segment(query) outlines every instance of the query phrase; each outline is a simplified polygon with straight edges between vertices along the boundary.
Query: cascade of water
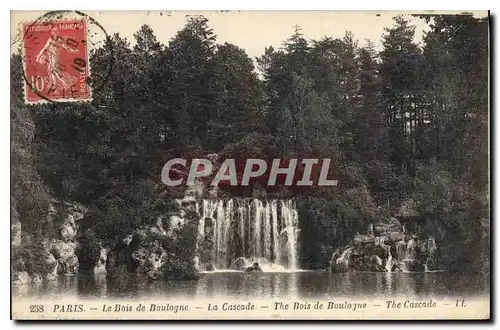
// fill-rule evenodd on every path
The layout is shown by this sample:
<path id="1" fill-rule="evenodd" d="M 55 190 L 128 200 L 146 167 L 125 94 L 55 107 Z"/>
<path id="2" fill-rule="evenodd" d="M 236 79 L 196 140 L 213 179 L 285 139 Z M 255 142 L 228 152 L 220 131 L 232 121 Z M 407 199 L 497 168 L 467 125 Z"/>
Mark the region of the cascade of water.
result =
<path id="1" fill-rule="evenodd" d="M 386 271 L 388 272 L 392 272 L 392 268 L 394 263 L 392 255 L 390 249 L 391 248 L 390 245 L 386 245 L 385 242 L 385 237 L 382 237 L 379 242 L 379 245 L 385 249 L 387 253 L 388 256 L 387 259 L 385 266 Z"/>
<path id="2" fill-rule="evenodd" d="M 279 240 L 278 225 L 278 218 L 276 201 L 272 199 L 271 204 L 271 213 L 272 233 L 272 237 L 274 257 L 274 262 L 279 264 L 281 259 L 281 252 L 279 247 L 279 243 L 278 238 Z"/>
<path id="3" fill-rule="evenodd" d="M 437 265 L 436 264 L 436 260 L 437 246 L 434 237 L 430 237 L 427 242 L 428 256 L 426 261 L 424 265 L 425 269 L 425 271 L 436 270 Z"/>
<path id="4" fill-rule="evenodd" d="M 289 254 L 290 256 L 289 267 L 293 269 L 297 269 L 297 233 L 298 213 L 293 202 L 289 200 L 285 209 L 289 211 L 289 217 L 287 223 L 287 228 L 289 228 L 290 236 L 288 241 L 289 243 Z"/>
<path id="5" fill-rule="evenodd" d="M 434 256 L 435 253 L 437 249 L 437 245 L 436 244 L 435 239 L 436 238 L 432 237 L 428 239 L 428 244 L 429 254 L 431 257 Z"/>
<path id="6" fill-rule="evenodd" d="M 224 226 L 222 234 L 223 235 L 222 242 L 223 259 L 221 260 L 227 260 L 228 258 L 228 250 L 229 236 L 228 234 L 230 229 L 231 221 L 233 214 L 233 202 L 234 201 L 230 200 L 226 203 L 226 207 L 224 215 L 224 221 L 223 219 Z M 218 202 L 223 205 L 222 201 Z"/>
<path id="7" fill-rule="evenodd" d="M 407 259 L 408 252 L 407 248 L 407 244 L 403 241 L 400 241 L 395 243 L 395 247 L 396 253 L 395 257 L 399 260 Z"/>
<path id="8" fill-rule="evenodd" d="M 271 232 L 270 203 L 265 203 L 265 206 L 263 214 L 263 220 L 264 229 L 263 233 L 264 237 L 264 257 L 268 260 L 272 260 L 271 239 Z"/>
<path id="9" fill-rule="evenodd" d="M 407 244 L 406 248 L 405 259 L 411 260 L 415 260 L 416 258 L 416 243 L 414 239 L 410 239 Z"/>
<path id="10" fill-rule="evenodd" d="M 261 253 L 262 252 L 261 247 L 261 219 L 262 203 L 259 199 L 254 199 L 253 203 L 255 220 L 254 222 L 254 226 L 253 230 L 254 234 L 253 243 L 255 248 L 254 252 L 254 256 L 258 258 L 262 256 Z"/>
<path id="11" fill-rule="evenodd" d="M 280 251 L 279 255 L 281 256 L 285 255 L 286 262 L 289 269 L 297 269 L 297 236 L 296 234 L 298 219 L 297 213 L 294 202 L 290 200 L 284 201 L 280 201 L 281 215 L 280 227 L 282 228 L 282 232 L 286 238 L 286 244 L 284 247 L 280 247 Z M 283 262 L 283 259 L 280 260 Z"/>
<path id="12" fill-rule="evenodd" d="M 386 268 L 387 272 L 392 272 L 393 260 L 393 258 L 389 249 L 388 253 L 388 257 L 385 268 Z"/>
<path id="13" fill-rule="evenodd" d="M 368 232 L 369 234 L 374 235 L 374 225 L 372 224 L 370 224 Z"/>
<path id="14" fill-rule="evenodd" d="M 240 238 L 242 253 L 244 255 L 246 255 L 245 237 L 246 233 L 245 221 L 246 217 L 245 208 L 244 203 L 241 203 L 238 207 L 239 220 Z"/>
<path id="15" fill-rule="evenodd" d="M 407 263 L 408 260 L 405 260 L 401 262 L 400 261 L 399 266 L 401 271 L 404 272 L 409 272 L 410 270 Z"/>
<path id="16" fill-rule="evenodd" d="M 205 200 L 197 204 L 201 218 L 199 222 L 197 248 L 202 247 L 199 243 L 208 232 L 213 234 L 215 260 L 213 260 L 214 266 L 219 269 L 227 269 L 235 259 L 243 257 L 250 262 L 257 259 L 261 264 L 275 264 L 290 269 L 298 269 L 297 251 L 298 225 L 298 214 L 294 200 L 263 200 L 255 198 L 236 198 L 227 200 Z M 213 227 L 211 231 L 206 228 L 211 221 Z M 207 218 L 213 220 L 207 222 Z"/>
<path id="17" fill-rule="evenodd" d="M 345 250 L 344 250 L 340 257 L 336 260 L 336 264 L 344 271 L 348 271 L 349 269 L 349 260 L 352 253 L 353 248 L 349 248 Z"/>

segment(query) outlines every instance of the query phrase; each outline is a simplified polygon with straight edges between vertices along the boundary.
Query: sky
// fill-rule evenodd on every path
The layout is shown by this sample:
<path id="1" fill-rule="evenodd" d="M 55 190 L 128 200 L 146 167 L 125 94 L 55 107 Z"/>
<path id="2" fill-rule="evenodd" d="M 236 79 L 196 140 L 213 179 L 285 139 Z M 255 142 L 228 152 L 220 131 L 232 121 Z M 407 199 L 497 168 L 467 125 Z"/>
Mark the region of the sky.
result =
<path id="1" fill-rule="evenodd" d="M 243 48 L 252 59 L 263 54 L 265 47 L 272 46 L 278 49 L 285 40 L 293 34 L 295 24 L 300 26 L 306 39 L 320 39 L 325 36 L 342 38 L 346 31 L 351 31 L 361 46 L 366 45 L 366 39 L 373 41 L 377 49 L 381 49 L 381 42 L 384 29 L 393 26 L 393 17 L 399 14 L 406 15 L 416 27 L 415 40 L 421 43 L 424 32 L 429 29 L 425 21 L 410 16 L 408 12 L 352 11 L 234 11 L 227 12 L 211 11 L 192 12 L 180 11 L 84 11 L 96 21 L 106 30 L 107 35 L 117 33 L 126 38 L 133 44 L 133 34 L 144 24 L 149 25 L 160 42 L 167 44 L 184 25 L 186 21 L 186 15 L 204 15 L 209 21 L 209 25 L 214 31 L 217 36 L 217 43 L 229 42 Z M 37 11 L 12 11 L 11 16 L 11 42 L 21 40 L 15 37 L 20 31 L 19 26 L 24 22 L 31 22 L 36 20 L 44 13 Z M 487 12 L 476 12 L 475 16 L 485 16 Z M 11 52 L 15 51 L 17 45 L 12 44 Z"/>
<path id="2" fill-rule="evenodd" d="M 421 42 L 428 25 L 421 19 L 412 17 L 409 12 L 365 11 L 229 11 L 223 12 L 217 11 L 84 11 L 103 27 L 108 35 L 118 33 L 134 44 L 134 33 L 144 24 L 149 25 L 160 42 L 167 44 L 184 25 L 186 21 L 186 15 L 204 15 L 209 21 L 209 25 L 214 31 L 217 36 L 217 43 L 229 42 L 243 48 L 252 59 L 263 54 L 266 47 L 271 46 L 279 48 L 285 40 L 292 35 L 295 25 L 299 25 L 306 39 L 320 39 L 325 36 L 336 38 L 342 38 L 347 31 L 351 31 L 359 42 L 360 47 L 366 45 L 367 38 L 373 42 L 376 49 L 381 50 L 382 46 L 381 42 L 385 27 L 389 28 L 394 24 L 393 17 L 399 14 L 408 17 L 415 26 L 415 42 Z M 32 22 L 38 19 L 45 12 L 35 11 L 11 11 L 11 52 L 15 52 L 19 45 L 20 27 L 22 23 Z M 474 16 L 486 16 L 487 12 L 474 12 Z"/>

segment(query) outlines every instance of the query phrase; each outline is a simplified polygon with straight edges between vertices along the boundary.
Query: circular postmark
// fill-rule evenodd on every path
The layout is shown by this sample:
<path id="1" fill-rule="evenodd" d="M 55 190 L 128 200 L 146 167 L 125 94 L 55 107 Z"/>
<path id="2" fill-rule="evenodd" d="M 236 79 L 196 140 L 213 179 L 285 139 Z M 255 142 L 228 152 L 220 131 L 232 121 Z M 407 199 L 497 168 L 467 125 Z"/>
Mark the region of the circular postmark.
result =
<path id="1" fill-rule="evenodd" d="M 33 22 L 22 24 L 22 56 L 26 103 L 33 104 L 45 102 L 61 102 L 92 101 L 92 93 L 102 88 L 111 74 L 114 58 L 112 43 L 105 29 L 92 17 L 79 11 L 51 11 L 42 15 Z M 92 62 L 92 75 L 91 72 L 91 60 Z"/>

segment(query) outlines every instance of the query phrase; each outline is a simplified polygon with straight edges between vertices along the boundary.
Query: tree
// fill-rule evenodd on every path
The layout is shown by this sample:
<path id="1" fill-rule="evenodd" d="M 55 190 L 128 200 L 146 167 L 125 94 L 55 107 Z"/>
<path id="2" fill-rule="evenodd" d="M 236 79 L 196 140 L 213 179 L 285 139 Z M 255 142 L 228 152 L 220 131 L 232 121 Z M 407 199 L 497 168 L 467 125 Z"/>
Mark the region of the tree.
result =
<path id="1" fill-rule="evenodd" d="M 372 43 L 369 43 L 367 47 L 359 49 L 360 67 L 359 76 L 360 86 L 359 90 L 360 104 L 356 110 L 353 130 L 356 153 L 360 162 L 368 162 L 374 160 L 387 160 L 387 119 L 383 111 L 381 95 L 381 81 L 376 60 L 376 54 Z"/>
<path id="2" fill-rule="evenodd" d="M 414 40 L 415 26 L 409 24 L 409 20 L 401 16 L 394 18 L 396 24 L 393 28 L 387 29 L 383 39 L 384 50 L 380 53 L 381 59 L 380 73 L 383 83 L 383 93 L 385 109 L 390 123 L 389 132 L 389 138 L 391 142 L 391 158 L 399 167 L 401 171 L 405 171 L 414 175 L 414 156 L 415 142 L 414 133 L 417 115 L 416 107 L 418 102 L 419 86 L 419 74 L 422 63 L 421 52 Z"/>
<path id="3" fill-rule="evenodd" d="M 213 64 L 212 60 L 215 50 L 215 37 L 213 30 L 209 28 L 207 19 L 200 16 L 193 16 L 188 18 L 187 24 L 170 42 L 168 47 L 159 60 L 159 65 L 166 66 L 157 72 L 153 81 L 154 87 L 153 92 L 157 101 L 164 112 L 163 121 L 165 128 L 164 136 L 168 145 L 173 146 L 203 146 L 207 136 L 208 128 L 207 123 L 210 119 L 211 109 L 213 108 L 214 98 L 210 84 L 213 79 Z"/>
<path id="4" fill-rule="evenodd" d="M 36 147 L 35 134 L 36 128 L 32 118 L 31 109 L 23 104 L 23 93 L 22 64 L 20 55 L 13 55 L 11 59 L 11 129 L 12 133 L 11 144 L 11 206 L 13 210 L 12 220 L 19 220 L 22 226 L 22 230 L 37 235 L 47 234 L 47 230 L 45 221 L 49 205 L 50 191 L 41 178 L 38 172 L 37 163 L 37 159 L 38 153 Z"/>
<path id="5" fill-rule="evenodd" d="M 262 88 L 254 69 L 253 63 L 242 48 L 226 43 L 217 47 L 212 62 L 213 73 L 211 77 L 210 87 L 214 96 L 208 127 L 208 146 L 211 151 L 217 151 L 227 144 L 232 143 L 253 132 L 263 132 L 265 124 L 262 111 Z"/>
<path id="6" fill-rule="evenodd" d="M 487 141 L 483 137 L 487 135 L 488 111 L 488 43 L 487 38 L 488 24 L 486 19 L 479 19 L 466 15 L 440 15 L 432 18 L 426 17 L 431 23 L 431 29 L 425 37 L 425 49 L 424 54 L 427 67 L 429 85 L 427 91 L 427 97 L 432 103 L 430 120 L 432 129 L 434 152 L 431 156 L 448 163 L 452 172 L 462 177 L 466 177 L 469 184 L 480 190 L 484 190 L 487 184 Z"/>

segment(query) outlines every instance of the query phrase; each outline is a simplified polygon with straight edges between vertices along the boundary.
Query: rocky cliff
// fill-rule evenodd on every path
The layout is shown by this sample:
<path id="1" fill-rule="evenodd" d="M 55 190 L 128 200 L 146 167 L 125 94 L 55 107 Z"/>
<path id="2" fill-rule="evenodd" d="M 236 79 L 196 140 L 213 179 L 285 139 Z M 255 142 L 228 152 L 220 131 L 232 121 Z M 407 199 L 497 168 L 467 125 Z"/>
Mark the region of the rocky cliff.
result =
<path id="1" fill-rule="evenodd" d="M 150 279 L 157 279 L 165 277 L 172 279 L 196 279 L 198 275 L 198 259 L 196 255 L 197 227 L 200 216 L 195 207 L 191 198 L 185 198 L 176 201 L 177 208 L 172 210 L 158 218 L 155 224 L 148 226 L 142 226 L 126 237 L 118 241 L 106 254 L 106 271 L 110 276 L 123 273 L 135 273 L 146 276 Z"/>
<path id="2" fill-rule="evenodd" d="M 41 228 L 46 228 L 38 233 L 30 233 L 24 229 L 14 209 L 12 211 L 11 231 L 12 235 L 12 255 L 13 285 L 19 285 L 56 279 L 60 275 L 71 275 L 80 272 L 107 273 L 111 276 L 127 273 L 143 275 L 152 280 L 166 276 L 182 279 L 192 279 L 198 277 L 196 250 L 197 228 L 199 216 L 189 198 L 177 201 L 178 208 L 158 217 L 156 223 L 138 228 L 125 237 L 119 237 L 114 245 L 105 246 L 91 230 L 82 233 L 80 224 L 87 211 L 82 205 L 52 201 L 47 212 L 47 217 L 41 221 Z"/>
<path id="3" fill-rule="evenodd" d="M 407 272 L 432 271 L 438 269 L 438 250 L 434 238 L 430 237 L 423 237 L 415 233 L 411 233 L 406 231 L 404 226 L 394 217 L 384 222 L 370 225 L 366 233 L 356 235 L 348 245 L 337 251 L 332 255 L 330 265 L 333 272 L 365 271 L 382 272 Z"/>
<path id="4" fill-rule="evenodd" d="M 53 201 L 49 205 L 46 218 L 40 220 L 40 231 L 35 233 L 25 230 L 18 217 L 15 209 L 12 210 L 11 232 L 12 236 L 12 249 L 11 262 L 13 274 L 13 283 L 16 285 L 42 281 L 43 279 L 52 280 L 62 274 L 75 274 L 78 270 L 79 263 L 75 252 L 78 248 L 77 234 L 80 220 L 85 216 L 86 209 L 80 205 Z"/>

